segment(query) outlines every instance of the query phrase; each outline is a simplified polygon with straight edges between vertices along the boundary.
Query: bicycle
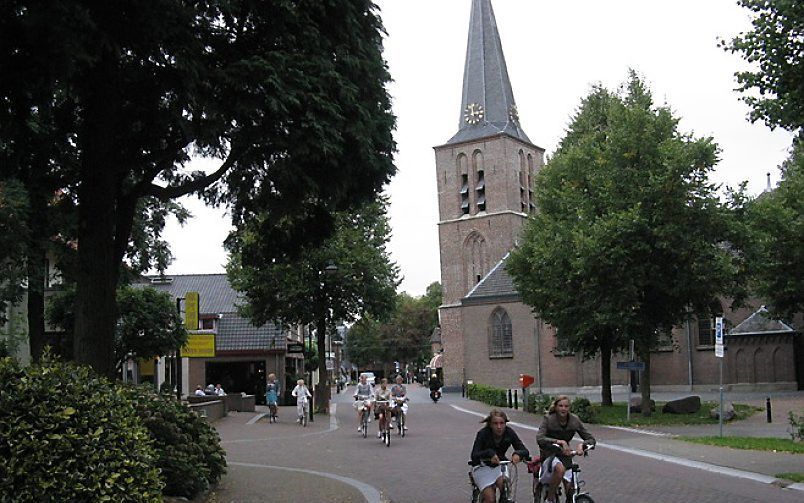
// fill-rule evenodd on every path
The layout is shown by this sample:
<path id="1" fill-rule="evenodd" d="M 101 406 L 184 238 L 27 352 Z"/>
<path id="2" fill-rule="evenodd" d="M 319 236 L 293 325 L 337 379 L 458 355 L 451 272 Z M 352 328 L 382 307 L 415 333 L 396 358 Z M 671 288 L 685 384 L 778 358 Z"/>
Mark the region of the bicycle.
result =
<path id="1" fill-rule="evenodd" d="M 571 477 L 572 496 L 569 502 L 574 503 L 594 503 L 594 501 L 587 491 L 583 490 L 585 483 L 580 477 L 580 469 L 578 463 L 572 463 L 569 468 L 572 474 Z M 528 471 L 533 474 L 533 491 L 534 503 L 542 503 L 547 502 L 548 486 L 539 482 L 540 470 L 540 461 L 532 467 L 533 461 L 528 466 Z M 570 456 L 573 457 L 580 455 L 586 457 L 589 451 L 595 448 L 594 444 L 586 446 L 581 450 L 572 450 Z M 558 501 L 564 484 L 560 483 L 556 490 L 556 502 Z M 558 444 L 553 444 L 554 447 L 561 448 Z"/>
<path id="2" fill-rule="evenodd" d="M 395 406 L 393 410 L 396 416 L 398 435 L 404 437 L 406 433 L 406 428 L 405 424 L 406 416 L 406 412 L 404 404 L 408 399 L 405 397 L 401 398 L 394 398 Z"/>
<path id="3" fill-rule="evenodd" d="M 362 407 L 361 421 L 361 430 L 363 438 L 367 437 L 368 426 L 370 411 L 370 407 L 371 403 L 369 399 L 362 399 L 363 403 L 361 407 Z M 360 398 L 356 398 L 357 401 Z"/>
<path id="4" fill-rule="evenodd" d="M 497 501 L 500 503 L 515 503 L 518 481 L 518 468 L 511 460 L 504 460 L 499 462 L 503 478 L 503 484 Z M 481 500 L 481 491 L 475 482 L 473 474 L 481 465 L 472 467 L 469 473 L 469 478 L 472 489 L 472 503 L 479 503 Z"/>
<path id="5" fill-rule="evenodd" d="M 378 400 L 374 402 L 379 414 L 379 428 L 381 439 L 387 447 L 390 447 L 391 435 L 390 421 L 388 415 L 390 402 L 387 400 Z"/>
<path id="6" fill-rule="evenodd" d="M 301 427 L 305 427 L 307 426 L 309 411 L 309 400 L 304 400 L 302 403 L 302 412 L 299 417 L 298 422 Z"/>

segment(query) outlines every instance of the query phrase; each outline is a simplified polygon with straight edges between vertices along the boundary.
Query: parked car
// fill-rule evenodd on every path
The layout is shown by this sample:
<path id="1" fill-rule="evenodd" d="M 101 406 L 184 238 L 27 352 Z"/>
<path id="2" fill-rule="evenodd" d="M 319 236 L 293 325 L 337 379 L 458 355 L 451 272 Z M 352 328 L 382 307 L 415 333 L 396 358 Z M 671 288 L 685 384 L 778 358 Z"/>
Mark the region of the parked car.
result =
<path id="1" fill-rule="evenodd" d="M 375 383 L 375 374 L 372 372 L 364 372 L 360 374 L 361 377 L 366 375 L 367 381 L 369 384 L 374 385 Z"/>

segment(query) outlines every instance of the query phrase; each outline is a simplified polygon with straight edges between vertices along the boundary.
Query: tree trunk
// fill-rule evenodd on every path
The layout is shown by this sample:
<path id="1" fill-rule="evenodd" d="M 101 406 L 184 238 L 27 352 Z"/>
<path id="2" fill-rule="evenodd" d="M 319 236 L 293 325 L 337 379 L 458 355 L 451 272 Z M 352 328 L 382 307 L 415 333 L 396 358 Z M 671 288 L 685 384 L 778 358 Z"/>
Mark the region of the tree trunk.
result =
<path id="1" fill-rule="evenodd" d="M 328 376 L 326 366 L 326 317 L 324 313 L 320 313 L 316 321 L 317 343 L 317 348 L 319 359 L 318 365 L 319 377 L 319 382 L 316 388 L 315 396 L 316 410 L 327 414 L 330 397 L 330 388 L 328 380 Z"/>
<path id="2" fill-rule="evenodd" d="M 47 221 L 47 200 L 44 192 L 35 188 L 29 191 L 31 214 L 30 226 L 33 231 L 28 244 L 28 253 L 26 266 L 28 282 L 27 313 L 30 349 L 32 360 L 36 362 L 40 361 L 47 341 L 45 334 L 44 307 L 44 290 L 47 272 L 46 263 L 47 240 L 41 236 L 46 236 L 48 227 Z"/>
<path id="3" fill-rule="evenodd" d="M 117 200 L 123 175 L 118 173 L 120 164 L 115 147 L 119 99 L 115 90 L 114 66 L 111 57 L 107 57 L 90 77 L 85 90 L 85 125 L 82 135 L 83 156 L 80 168 L 82 182 L 78 189 L 79 213 L 78 246 L 78 262 L 75 315 L 74 356 L 77 363 L 89 365 L 104 376 L 114 376 L 113 338 L 117 319 L 116 294 L 120 263 L 116 258 L 115 248 Z"/>
<path id="4" fill-rule="evenodd" d="M 640 387 L 642 404 L 641 409 L 641 413 L 643 417 L 650 417 L 652 414 L 650 398 L 650 388 L 651 384 L 650 379 L 650 349 L 646 343 L 640 343 L 638 351 L 637 350 L 640 360 L 645 363 L 645 368 L 640 377 Z"/>
<path id="5" fill-rule="evenodd" d="M 603 342 L 600 347 L 601 355 L 601 383 L 602 387 L 601 392 L 601 403 L 605 406 L 612 406 L 611 375 L 611 356 L 612 352 L 610 346 L 607 342 Z"/>

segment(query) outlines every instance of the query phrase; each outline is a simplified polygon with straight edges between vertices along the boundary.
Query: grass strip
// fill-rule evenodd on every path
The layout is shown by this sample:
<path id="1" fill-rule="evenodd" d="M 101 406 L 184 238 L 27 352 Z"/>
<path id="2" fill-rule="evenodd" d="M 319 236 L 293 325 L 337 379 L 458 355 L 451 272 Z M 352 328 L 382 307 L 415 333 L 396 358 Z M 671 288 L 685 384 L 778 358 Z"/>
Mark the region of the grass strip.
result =
<path id="1" fill-rule="evenodd" d="M 739 449 L 792 453 L 795 454 L 804 454 L 804 443 L 796 443 L 789 439 L 762 437 L 727 436 L 721 437 L 715 436 L 695 437 L 682 436 L 677 438 L 688 442 Z"/>
<path id="2" fill-rule="evenodd" d="M 786 472 L 773 475 L 777 478 L 789 480 L 797 483 L 804 482 L 804 473 L 792 472 Z"/>
<path id="3" fill-rule="evenodd" d="M 593 406 L 594 418 L 588 422 L 592 423 L 619 426 L 641 427 L 650 426 L 718 424 L 718 419 L 710 417 L 709 410 L 718 406 L 718 402 L 703 402 L 699 411 L 691 414 L 666 414 L 660 411 L 664 403 L 657 402 L 655 411 L 648 417 L 644 417 L 639 413 L 631 413 L 631 421 L 626 421 L 627 408 L 625 402 L 616 402 L 611 406 L 605 406 L 597 405 Z M 735 412 L 735 418 L 731 421 L 744 419 L 763 409 L 743 404 L 734 404 Z"/>

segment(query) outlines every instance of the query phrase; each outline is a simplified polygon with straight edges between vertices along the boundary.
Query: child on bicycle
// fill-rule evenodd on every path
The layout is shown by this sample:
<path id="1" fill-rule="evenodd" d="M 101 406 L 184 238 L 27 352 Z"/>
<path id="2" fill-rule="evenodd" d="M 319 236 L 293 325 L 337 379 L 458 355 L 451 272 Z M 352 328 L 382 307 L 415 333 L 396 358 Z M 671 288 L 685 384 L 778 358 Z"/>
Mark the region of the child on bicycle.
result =
<path id="1" fill-rule="evenodd" d="M 496 490 L 502 490 L 504 482 L 499 462 L 507 460 L 506 453 L 510 447 L 514 448 L 511 460 L 514 464 L 529 457 L 529 452 L 514 430 L 507 426 L 508 419 L 506 414 L 502 411 L 494 409 L 480 422 L 486 424 L 476 435 L 471 454 L 472 476 L 475 484 L 481 492 L 482 502 L 492 503 L 496 501 Z"/>
<path id="2" fill-rule="evenodd" d="M 539 478 L 540 482 L 548 486 L 547 502 L 553 503 L 557 501 L 557 489 L 560 482 L 564 480 L 565 493 L 570 501 L 572 488 L 571 483 L 572 472 L 568 469 L 572 464 L 570 442 L 577 432 L 583 441 L 582 449 L 595 444 L 595 439 L 587 430 L 579 418 L 574 414 L 570 413 L 570 398 L 562 394 L 553 401 L 537 433 L 537 441 L 540 448 L 540 455 L 542 462 Z M 560 450 L 554 446 L 560 446 Z"/>
<path id="3" fill-rule="evenodd" d="M 297 400 L 297 410 L 298 422 L 302 423 L 305 413 L 305 405 L 307 405 L 308 401 L 312 396 L 305 384 L 304 379 L 299 379 L 296 386 L 291 393 Z"/>
<path id="4" fill-rule="evenodd" d="M 379 425 L 378 438 L 382 438 L 382 433 L 390 419 L 389 417 L 390 407 L 389 403 L 391 399 L 391 391 L 388 387 L 388 380 L 385 378 L 381 379 L 380 387 L 375 389 L 374 399 L 376 405 L 374 410 L 375 418 L 379 420 Z"/>
<path id="5" fill-rule="evenodd" d="M 362 417 L 364 406 L 370 413 L 371 407 L 371 400 L 374 394 L 374 389 L 372 385 L 367 382 L 367 377 L 365 374 L 361 374 L 354 395 L 355 401 L 354 406 L 357 413 L 358 427 L 358 432 L 362 432 Z"/>

